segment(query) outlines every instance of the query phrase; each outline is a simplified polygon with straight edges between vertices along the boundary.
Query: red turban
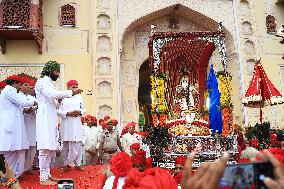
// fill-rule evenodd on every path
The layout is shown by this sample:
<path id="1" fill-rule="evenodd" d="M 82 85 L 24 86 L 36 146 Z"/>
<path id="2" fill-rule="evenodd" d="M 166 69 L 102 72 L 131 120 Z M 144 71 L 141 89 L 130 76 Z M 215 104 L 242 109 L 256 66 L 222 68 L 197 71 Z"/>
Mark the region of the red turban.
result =
<path id="1" fill-rule="evenodd" d="M 129 122 L 126 127 L 128 128 L 131 127 L 135 127 L 136 123 L 134 122 Z"/>
<path id="2" fill-rule="evenodd" d="M 250 159 L 248 158 L 240 158 L 238 161 L 238 163 L 249 163 L 250 161 Z"/>
<path id="3" fill-rule="evenodd" d="M 252 139 L 250 142 L 251 147 L 258 149 L 260 147 L 259 144 L 258 140 L 256 139 Z"/>
<path id="4" fill-rule="evenodd" d="M 109 116 L 105 116 L 104 119 L 104 121 L 106 121 L 110 119 L 110 117 Z"/>
<path id="5" fill-rule="evenodd" d="M 67 82 L 67 86 L 70 87 L 68 86 L 78 85 L 78 82 L 75 80 L 71 80 Z"/>
<path id="6" fill-rule="evenodd" d="M 132 168 L 131 160 L 130 156 L 126 153 L 125 152 L 121 152 L 112 156 L 111 160 L 110 161 L 110 168 L 111 172 L 115 175 L 115 179 L 113 185 L 113 189 L 115 189 L 117 188 L 118 180 L 119 177 L 125 177 Z"/>
<path id="7" fill-rule="evenodd" d="M 30 83 L 30 79 L 27 77 L 22 76 L 21 78 L 20 76 L 21 82 L 22 83 L 28 83 L 29 84 Z"/>
<path id="8" fill-rule="evenodd" d="M 5 87 L 6 85 L 6 83 L 4 82 L 0 82 L 0 87 L 1 89 Z"/>
<path id="9" fill-rule="evenodd" d="M 270 135 L 270 144 L 274 146 L 281 146 L 281 141 L 278 141 L 277 136 L 277 134 L 273 133 L 271 134 Z"/>
<path id="10" fill-rule="evenodd" d="M 83 117 L 81 117 L 81 121 L 83 125 L 85 122 L 85 118 Z"/>
<path id="11" fill-rule="evenodd" d="M 175 160 L 175 165 L 179 164 L 184 166 L 186 161 L 187 157 L 183 156 L 178 156 Z"/>
<path id="12" fill-rule="evenodd" d="M 124 182 L 123 189 L 149 189 L 147 188 L 156 189 L 177 189 L 177 184 L 176 182 L 170 174 L 164 169 L 156 167 L 157 168 L 154 168 L 148 169 L 143 172 L 139 172 L 139 170 L 137 169 L 132 169 L 127 176 Z"/>
<path id="13" fill-rule="evenodd" d="M 30 87 L 31 86 L 35 86 L 36 82 L 35 80 L 31 79 L 29 82 Z"/>
<path id="14" fill-rule="evenodd" d="M 140 144 L 138 143 L 134 143 L 130 146 L 130 150 L 134 149 L 139 150 L 140 148 Z"/>
<path id="15" fill-rule="evenodd" d="M 118 125 L 118 121 L 114 119 L 111 121 L 113 122 L 113 126 L 114 126 Z"/>
<path id="16" fill-rule="evenodd" d="M 99 119 L 99 124 L 100 124 L 105 121 L 103 119 Z"/>
<path id="17" fill-rule="evenodd" d="M 133 167 L 135 165 L 146 165 L 146 152 L 143 150 L 138 150 L 133 156 L 132 154 L 131 160 L 132 158 L 132 163 Z"/>
<path id="18" fill-rule="evenodd" d="M 102 129 L 106 129 L 107 125 L 106 126 L 105 122 L 103 122 L 101 123 Z"/>
<path id="19" fill-rule="evenodd" d="M 12 76 L 8 76 L 6 80 L 12 80 L 21 82 L 21 78 L 19 76 L 15 75 L 10 75 Z"/>

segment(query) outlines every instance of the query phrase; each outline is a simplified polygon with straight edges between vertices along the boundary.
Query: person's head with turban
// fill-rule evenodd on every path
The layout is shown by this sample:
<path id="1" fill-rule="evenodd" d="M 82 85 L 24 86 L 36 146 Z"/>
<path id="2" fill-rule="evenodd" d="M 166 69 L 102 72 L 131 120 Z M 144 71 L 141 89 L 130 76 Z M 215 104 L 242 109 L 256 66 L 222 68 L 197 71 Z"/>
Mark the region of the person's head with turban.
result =
<path id="1" fill-rule="evenodd" d="M 176 175 L 180 172 L 182 172 L 187 158 L 185 157 L 187 156 L 177 156 L 175 160 L 175 167 L 173 171 L 173 174 Z"/>
<path id="2" fill-rule="evenodd" d="M 56 61 L 48 61 L 45 65 L 41 74 L 41 77 L 47 76 L 51 78 L 54 81 L 56 81 L 60 75 L 60 64 Z"/>
<path id="3" fill-rule="evenodd" d="M 26 76 L 20 76 L 21 80 L 21 84 L 20 91 L 25 94 L 27 95 L 30 94 L 30 78 Z"/>
<path id="4" fill-rule="evenodd" d="M 113 126 L 117 126 L 118 125 L 118 121 L 115 119 L 113 119 L 112 122 L 113 122 Z"/>
<path id="5" fill-rule="evenodd" d="M 110 169 L 113 174 L 114 174 L 115 178 L 113 183 L 113 187 L 111 188 L 116 189 L 117 187 L 119 177 L 125 177 L 129 172 L 132 169 L 131 158 L 128 154 L 124 152 L 121 152 L 114 155 L 113 155 L 110 161 Z"/>
<path id="6" fill-rule="evenodd" d="M 140 149 L 141 150 L 137 150 L 135 154 L 131 156 L 132 161 L 132 165 L 134 168 L 138 168 L 142 173 L 145 170 L 146 166 L 146 153 L 145 151 Z"/>
<path id="7" fill-rule="evenodd" d="M 19 91 L 21 87 L 21 83 L 22 81 L 20 76 L 16 75 L 10 75 L 12 76 L 8 76 L 5 81 L 6 81 L 6 85 L 9 85 L 15 88 Z"/>
<path id="8" fill-rule="evenodd" d="M 258 140 L 255 138 L 250 141 L 250 146 L 256 149 L 259 149 L 260 145 Z"/>
<path id="9" fill-rule="evenodd" d="M 101 125 L 104 121 L 103 119 L 99 119 L 99 123 L 100 127 Z"/>
<path id="10" fill-rule="evenodd" d="M 104 126 L 102 127 L 105 127 L 110 133 L 113 129 L 113 121 L 109 116 L 105 116 L 104 119 Z"/>
<path id="11" fill-rule="evenodd" d="M 278 138 L 276 133 L 271 133 L 270 136 L 270 146 L 273 147 L 281 147 L 282 146 L 282 142 L 277 140 L 279 139 Z"/>
<path id="12" fill-rule="evenodd" d="M 92 126 L 96 126 L 97 121 L 96 123 L 97 120 L 95 116 L 87 115 L 86 115 L 84 119 L 85 123 L 86 121 L 87 126 L 92 127 Z"/>
<path id="13" fill-rule="evenodd" d="M 131 154 L 134 155 L 140 148 L 140 144 L 138 143 L 133 143 L 130 147 Z"/>
<path id="14" fill-rule="evenodd" d="M 134 134 L 135 128 L 136 123 L 132 121 L 133 122 L 129 122 L 127 125 L 128 131 L 132 136 Z"/>
<path id="15" fill-rule="evenodd" d="M 143 172 L 140 172 L 140 171 L 136 169 L 132 169 L 128 174 L 124 182 L 122 189 L 149 189 L 147 188 L 156 189 L 177 189 L 178 187 L 177 183 L 167 170 L 160 168 L 156 167 L 154 168 L 148 169 Z"/>
<path id="16" fill-rule="evenodd" d="M 71 90 L 74 88 L 78 88 L 78 82 L 75 80 L 71 80 L 67 82 L 67 87 L 70 91 Z"/>

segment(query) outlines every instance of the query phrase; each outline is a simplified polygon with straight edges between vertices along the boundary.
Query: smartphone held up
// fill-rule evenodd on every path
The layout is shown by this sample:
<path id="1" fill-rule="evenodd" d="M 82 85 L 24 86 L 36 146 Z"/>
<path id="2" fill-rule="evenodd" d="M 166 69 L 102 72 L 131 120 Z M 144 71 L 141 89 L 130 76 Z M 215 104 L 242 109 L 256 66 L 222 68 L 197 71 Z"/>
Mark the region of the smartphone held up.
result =
<path id="1" fill-rule="evenodd" d="M 220 182 L 220 189 L 265 189 L 267 188 L 263 182 L 265 177 L 267 177 L 274 178 L 273 173 L 273 165 L 269 162 L 254 162 L 252 163 L 245 163 L 241 164 L 229 165 L 226 168 L 223 176 Z"/>
<path id="2" fill-rule="evenodd" d="M 74 189 L 75 187 L 74 188 L 74 183 L 73 179 L 62 179 L 58 180 L 58 189 Z"/>

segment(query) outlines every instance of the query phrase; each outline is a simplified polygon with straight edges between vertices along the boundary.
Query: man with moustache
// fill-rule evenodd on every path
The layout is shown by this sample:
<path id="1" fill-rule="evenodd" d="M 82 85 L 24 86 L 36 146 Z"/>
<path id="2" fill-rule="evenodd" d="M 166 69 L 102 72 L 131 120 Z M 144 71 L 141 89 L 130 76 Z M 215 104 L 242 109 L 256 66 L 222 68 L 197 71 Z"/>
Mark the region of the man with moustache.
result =
<path id="1" fill-rule="evenodd" d="M 40 181 L 40 185 L 55 185 L 58 183 L 54 182 L 58 179 L 52 178 L 50 172 L 50 168 L 51 158 L 55 155 L 57 147 L 57 139 L 56 139 L 58 123 L 57 109 L 58 105 L 58 100 L 61 100 L 65 98 L 71 97 L 82 92 L 80 89 L 69 90 L 63 91 L 57 91 L 54 83 L 60 75 L 60 64 L 55 61 L 50 61 L 45 64 L 42 72 L 41 77 L 36 83 L 35 87 L 35 91 L 37 99 L 38 104 L 38 108 L 36 116 L 36 128 L 37 148 L 39 151 L 39 155 Z"/>

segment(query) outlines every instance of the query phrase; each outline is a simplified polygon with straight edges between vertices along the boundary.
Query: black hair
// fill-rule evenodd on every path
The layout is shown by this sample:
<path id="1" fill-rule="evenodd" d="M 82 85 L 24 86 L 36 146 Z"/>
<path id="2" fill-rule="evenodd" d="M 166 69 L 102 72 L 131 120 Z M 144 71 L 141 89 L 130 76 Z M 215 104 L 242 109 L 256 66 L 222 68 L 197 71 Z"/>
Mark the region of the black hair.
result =
<path id="1" fill-rule="evenodd" d="M 20 81 L 14 80 L 6 80 L 6 84 L 12 86 L 13 84 L 17 84 L 21 82 Z"/>

